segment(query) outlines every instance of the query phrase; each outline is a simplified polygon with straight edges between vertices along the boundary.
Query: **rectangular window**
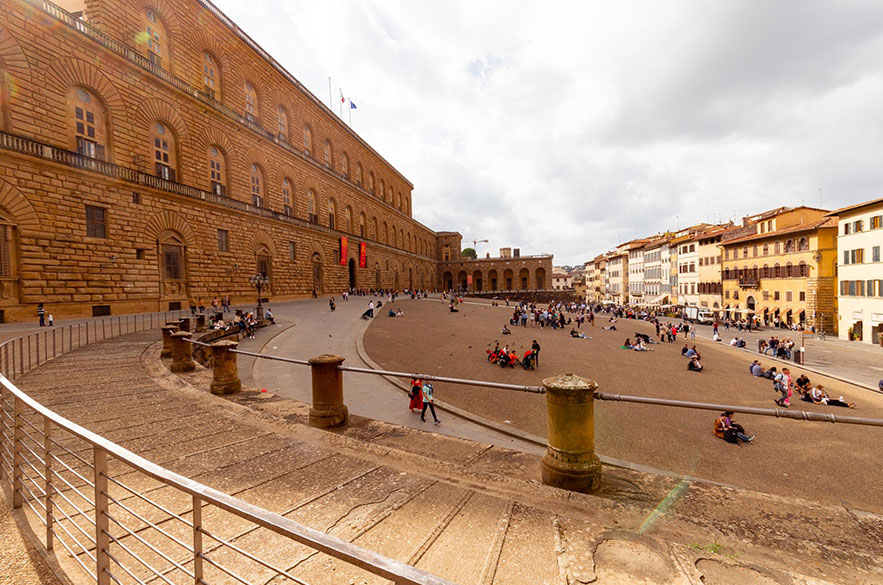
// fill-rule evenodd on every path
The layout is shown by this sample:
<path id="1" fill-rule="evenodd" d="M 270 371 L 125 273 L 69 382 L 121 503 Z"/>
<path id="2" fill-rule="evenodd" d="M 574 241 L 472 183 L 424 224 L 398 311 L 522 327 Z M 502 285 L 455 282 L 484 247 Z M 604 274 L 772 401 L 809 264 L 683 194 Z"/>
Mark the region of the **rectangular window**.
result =
<path id="1" fill-rule="evenodd" d="M 134 204 L 141 204 L 141 197 L 139 193 L 135 192 L 133 192 L 132 196 L 132 200 Z"/>
<path id="2" fill-rule="evenodd" d="M 789 302 L 793 300 L 793 295 L 792 291 L 786 291 L 785 295 L 785 299 L 788 303 Z"/>
<path id="3" fill-rule="evenodd" d="M 849 251 L 845 250 L 843 252 L 843 263 L 844 265 L 849 264 L 849 260 L 850 256 Z"/>
<path id="4" fill-rule="evenodd" d="M 856 259 L 855 262 L 858 263 L 863 263 L 864 261 L 864 249 L 862 248 L 863 249 L 859 249 L 855 250 Z"/>
<path id="5" fill-rule="evenodd" d="M 805 302 L 806 298 L 806 294 L 804 291 L 800 291 L 802 292 L 799 292 L 799 301 L 801 302 Z"/>
<path id="6" fill-rule="evenodd" d="M 883 216 L 875 216 L 870 218 L 870 229 L 876 229 L 880 228 L 883 223 Z"/>
<path id="7" fill-rule="evenodd" d="M 285 204 L 284 206 L 283 204 L 283 214 L 286 216 L 291 216 L 291 209 L 290 205 Z"/>
<path id="8" fill-rule="evenodd" d="M 865 292 L 865 281 L 856 281 L 857 295 L 858 296 L 864 296 Z"/>
<path id="9" fill-rule="evenodd" d="M 86 222 L 86 233 L 87 237 L 100 238 L 107 238 L 106 213 L 106 209 L 102 207 L 87 205 L 85 206 Z"/>
<path id="10" fill-rule="evenodd" d="M 875 262 L 880 262 L 881 260 L 881 247 L 879 246 L 874 246 L 872 249 L 872 261 Z"/>
<path id="11" fill-rule="evenodd" d="M 851 264 L 855 264 L 856 262 L 856 250 L 851 250 L 850 253 L 850 262 Z"/>
<path id="12" fill-rule="evenodd" d="M 291 260 L 295 260 L 296 258 L 296 244 L 294 241 L 290 241 L 289 244 L 289 259 Z"/>
<path id="13" fill-rule="evenodd" d="M 859 233 L 863 231 L 863 221 L 861 220 L 856 220 L 854 223 L 854 229 L 855 233 Z"/>
<path id="14" fill-rule="evenodd" d="M 780 292 L 778 291 L 774 291 L 774 300 L 776 301 L 780 300 Z"/>
<path id="15" fill-rule="evenodd" d="M 875 296 L 874 295 L 874 280 L 867 280 L 866 283 L 866 296 L 871 297 Z"/>
<path id="16" fill-rule="evenodd" d="M 843 235 L 849 235 L 851 232 L 851 224 L 847 223 L 843 223 Z"/>
<path id="17" fill-rule="evenodd" d="M 263 197 L 262 197 L 258 195 L 253 195 L 253 206 L 258 207 L 263 207 Z"/>
<path id="18" fill-rule="evenodd" d="M 181 252 L 181 246 L 169 245 L 164 244 L 162 247 L 166 280 L 182 280 Z"/>
<path id="19" fill-rule="evenodd" d="M 847 291 L 847 295 L 851 296 L 855 296 L 856 294 L 856 281 L 847 281 L 848 285 Z"/>
<path id="20" fill-rule="evenodd" d="M 220 229 L 218 230 L 217 239 L 218 251 L 223 252 L 229 252 L 229 234 L 227 230 Z"/>

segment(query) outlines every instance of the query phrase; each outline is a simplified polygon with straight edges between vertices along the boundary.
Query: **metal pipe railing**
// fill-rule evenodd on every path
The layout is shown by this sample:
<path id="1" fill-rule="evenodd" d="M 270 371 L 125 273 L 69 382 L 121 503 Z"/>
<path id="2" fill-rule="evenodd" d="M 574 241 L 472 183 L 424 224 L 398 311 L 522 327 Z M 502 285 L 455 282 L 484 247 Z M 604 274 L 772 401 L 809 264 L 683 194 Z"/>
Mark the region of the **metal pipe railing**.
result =
<path id="1" fill-rule="evenodd" d="M 612 393 L 594 392 L 595 400 L 615 401 L 695 409 L 740 413 L 808 421 L 816 421 L 876 426 L 883 426 L 883 420 L 858 417 L 842 416 L 825 413 L 818 413 L 806 411 L 796 411 L 722 404 L 708 403 L 626 395 Z"/>

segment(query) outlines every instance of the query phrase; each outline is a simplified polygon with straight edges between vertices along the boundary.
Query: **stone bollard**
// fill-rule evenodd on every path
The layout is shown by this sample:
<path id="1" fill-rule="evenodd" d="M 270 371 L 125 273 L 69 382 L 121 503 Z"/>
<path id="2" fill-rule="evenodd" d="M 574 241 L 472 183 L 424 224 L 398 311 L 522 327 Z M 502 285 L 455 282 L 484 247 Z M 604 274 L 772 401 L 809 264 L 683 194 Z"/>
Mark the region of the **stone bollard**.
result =
<path id="1" fill-rule="evenodd" d="M 238 346 L 238 342 L 230 340 L 221 340 L 211 345 L 213 378 L 210 389 L 213 394 L 220 395 L 227 395 L 241 391 L 241 382 L 238 374 L 237 355 L 233 352 Z"/>
<path id="2" fill-rule="evenodd" d="M 339 356 L 325 354 L 309 360 L 312 372 L 312 404 L 309 414 L 309 421 L 311 426 L 321 428 L 330 428 L 345 425 L 348 420 L 348 410 L 343 401 L 343 373 L 337 368 L 345 359 Z"/>
<path id="3" fill-rule="evenodd" d="M 170 357 L 172 354 L 172 334 L 178 331 L 178 324 L 167 324 L 161 328 L 162 332 L 163 347 L 161 351 L 161 357 Z"/>
<path id="4" fill-rule="evenodd" d="M 586 492 L 600 488 L 601 462 L 594 452 L 593 392 L 597 387 L 596 382 L 567 373 L 563 375 L 549 378 L 543 380 L 547 398 L 547 428 L 548 445 L 542 460 L 542 479 L 545 484 L 573 491 Z"/>
<path id="5" fill-rule="evenodd" d="M 181 317 L 179 320 L 179 327 L 180 331 L 187 331 L 187 332 L 191 331 L 191 317 Z"/>
<path id="6" fill-rule="evenodd" d="M 189 372 L 195 370 L 196 366 L 192 356 L 192 348 L 189 340 L 192 334 L 188 331 L 179 331 L 172 334 L 172 363 L 169 370 L 174 373 L 178 373 Z"/>
<path id="7" fill-rule="evenodd" d="M 196 332 L 201 332 L 206 330 L 206 318 L 205 314 L 199 314 L 196 318 Z"/>

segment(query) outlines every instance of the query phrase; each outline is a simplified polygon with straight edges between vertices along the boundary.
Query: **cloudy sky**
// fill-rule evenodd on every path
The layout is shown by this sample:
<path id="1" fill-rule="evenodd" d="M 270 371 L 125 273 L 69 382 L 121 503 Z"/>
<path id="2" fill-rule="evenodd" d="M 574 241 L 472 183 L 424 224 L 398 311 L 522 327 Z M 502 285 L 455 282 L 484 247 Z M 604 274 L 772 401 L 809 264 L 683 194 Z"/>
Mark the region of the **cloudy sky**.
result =
<path id="1" fill-rule="evenodd" d="M 833 208 L 881 196 L 883 171 L 883 1 L 802 0 L 523 2 L 480 0 L 446 1 L 402 0 L 215 0 L 216 4 L 326 104 L 330 75 L 336 101 L 340 88 L 359 108 L 353 111 L 352 127 L 414 184 L 414 217 L 434 230 L 458 230 L 466 240 L 489 239 L 478 246 L 480 255 L 504 246 L 520 247 L 523 254 L 554 252 L 556 264 L 579 264 L 625 240 L 703 221 L 723 221 L 782 205 L 809 205 Z"/>

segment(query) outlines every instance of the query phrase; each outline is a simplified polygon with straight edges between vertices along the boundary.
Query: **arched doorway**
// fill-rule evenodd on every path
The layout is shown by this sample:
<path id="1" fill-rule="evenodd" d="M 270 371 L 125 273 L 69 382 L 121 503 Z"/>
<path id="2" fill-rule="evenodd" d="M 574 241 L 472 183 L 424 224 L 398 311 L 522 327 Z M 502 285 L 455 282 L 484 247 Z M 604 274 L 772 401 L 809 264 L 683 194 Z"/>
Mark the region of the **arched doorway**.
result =
<path id="1" fill-rule="evenodd" d="M 444 290 L 449 290 L 453 289 L 453 274 L 449 271 L 445 271 L 443 274 L 443 278 L 442 282 Z"/>
<path id="2" fill-rule="evenodd" d="M 18 260 L 19 256 L 17 234 L 17 225 L 12 216 L 0 210 L 0 303 L 7 304 L 17 304 L 19 300 Z M 0 92 L 0 98 L 2 98 L 2 92 Z"/>
<path id="3" fill-rule="evenodd" d="M 480 293 L 483 289 L 482 272 L 476 269 L 473 274 L 473 290 Z"/>
<path id="4" fill-rule="evenodd" d="M 746 304 L 748 309 L 753 313 L 755 311 L 756 305 L 755 299 L 753 296 L 749 296 L 746 300 Z"/>
<path id="5" fill-rule="evenodd" d="M 349 281 L 349 285 L 350 289 L 355 289 L 357 285 L 356 282 L 356 264 L 355 259 L 351 258 L 348 263 Z"/>
<path id="6" fill-rule="evenodd" d="M 467 276 L 466 272 L 461 270 L 458 274 L 457 281 L 457 285 L 460 291 L 466 291 L 468 286 L 467 281 Z"/>
<path id="7" fill-rule="evenodd" d="M 519 286 L 521 290 L 528 290 L 529 270 L 526 268 L 522 268 L 519 273 Z"/>
<path id="8" fill-rule="evenodd" d="M 316 295 L 324 294 L 323 273 L 322 259 L 320 254 L 318 252 L 314 252 L 311 259 L 312 263 L 313 285 L 313 290 Z"/>
<path id="9" fill-rule="evenodd" d="M 510 269 L 506 269 L 504 272 L 504 290 L 513 290 L 513 271 Z"/>
<path id="10" fill-rule="evenodd" d="M 535 274 L 535 285 L 537 290 L 545 290 L 546 286 L 545 282 L 546 274 L 545 269 L 540 267 L 536 269 Z"/>

